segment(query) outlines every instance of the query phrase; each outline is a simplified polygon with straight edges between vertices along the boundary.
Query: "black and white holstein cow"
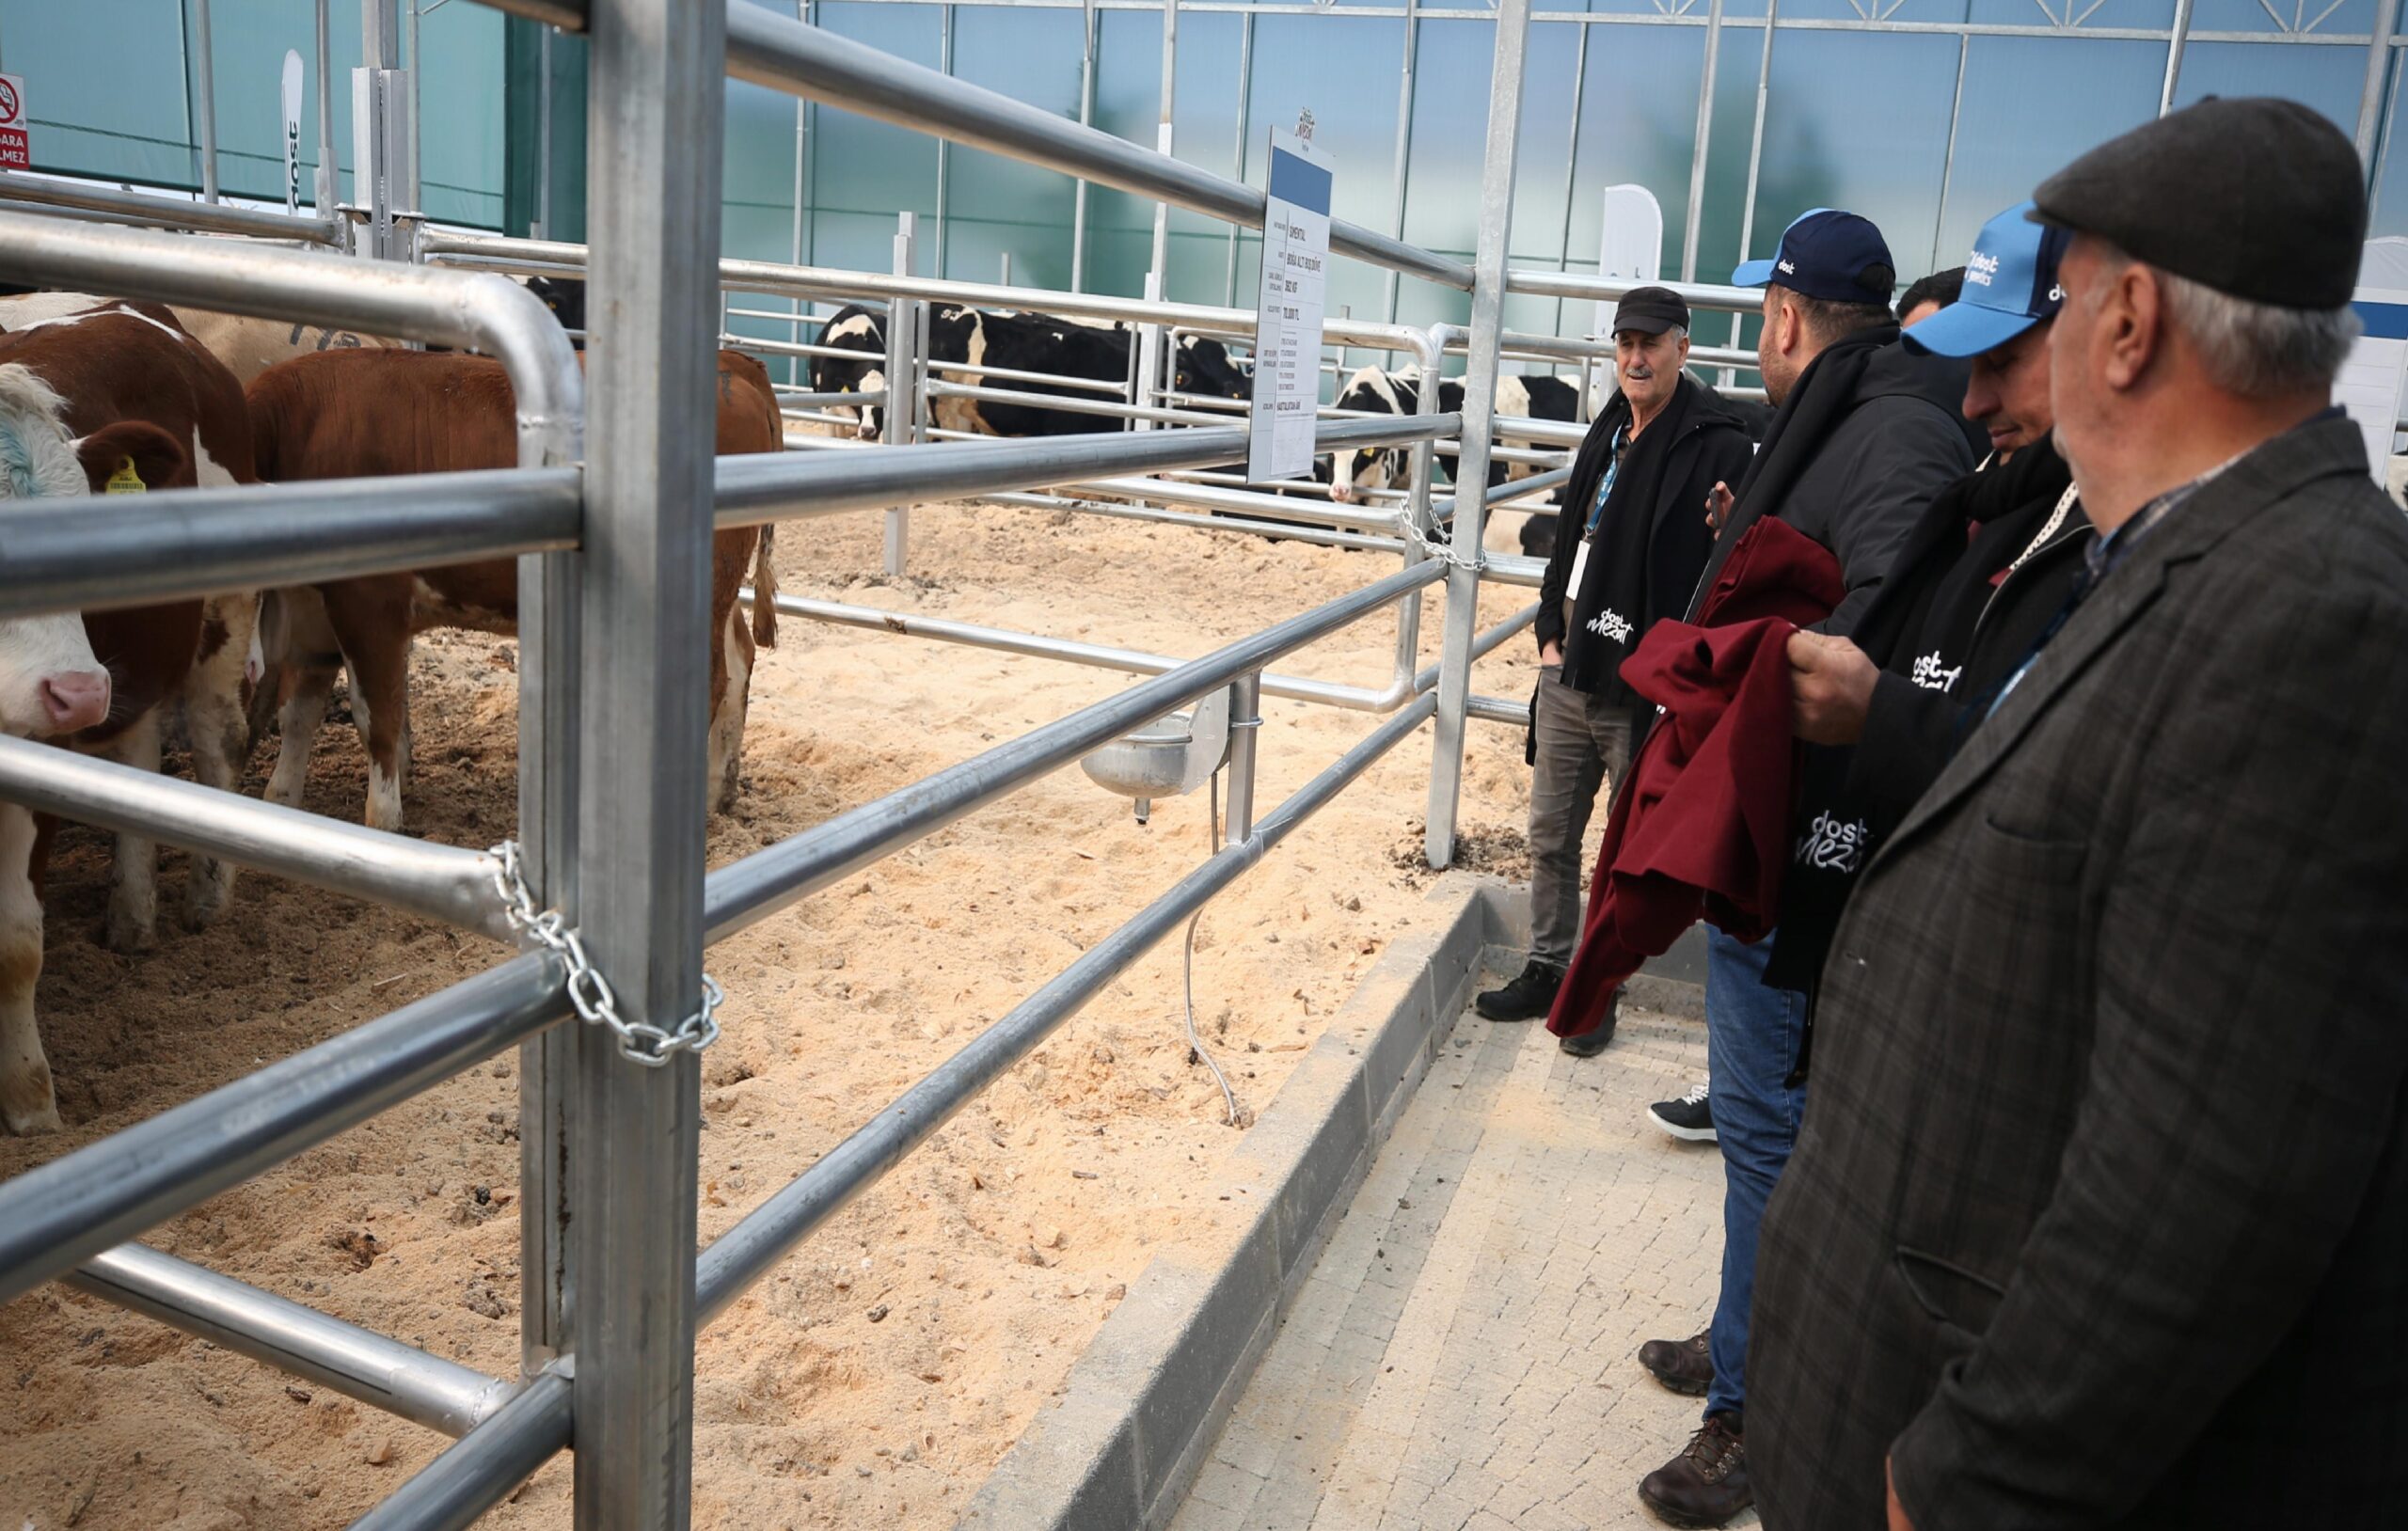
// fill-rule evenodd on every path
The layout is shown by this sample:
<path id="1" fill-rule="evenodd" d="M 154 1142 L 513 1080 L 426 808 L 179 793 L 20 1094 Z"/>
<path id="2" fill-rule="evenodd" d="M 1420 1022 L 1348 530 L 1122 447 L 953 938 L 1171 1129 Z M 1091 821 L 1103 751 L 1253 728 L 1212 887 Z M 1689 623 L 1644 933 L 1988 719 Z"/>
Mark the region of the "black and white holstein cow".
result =
<path id="1" fill-rule="evenodd" d="M 1497 379 L 1494 411 L 1498 418 L 1527 418 L 1573 423 L 1577 419 L 1578 401 L 1576 387 L 1555 377 L 1503 375 Z M 1332 483 L 1331 498 L 1340 503 L 1352 503 L 1362 491 L 1413 487 L 1411 445 L 1359 449 L 1346 456 Z M 1417 367 L 1395 371 L 1366 366 L 1351 377 L 1338 398 L 1337 408 L 1370 414 L 1412 415 L 1419 408 L 1420 371 Z M 1537 513 L 1528 517 L 1520 536 L 1524 552 L 1542 557 L 1552 551 L 1555 523 L 1551 513 Z M 1541 469 L 1526 464 L 1506 464 L 1492 460 L 1487 473 L 1490 486 L 1535 476 Z M 1461 379 L 1441 380 L 1436 412 L 1450 413 L 1461 410 L 1464 393 Z M 1440 478 L 1452 483 L 1456 459 L 1434 453 Z M 1497 438 L 1505 446 L 1529 447 L 1537 444 L 1507 434 Z M 1317 460 L 1316 478 L 1323 473 L 1323 459 Z"/>
<path id="2" fill-rule="evenodd" d="M 930 316 L 928 366 L 946 382 L 1092 402 L 1113 402 L 1117 396 L 1097 390 L 946 370 L 948 366 L 986 367 L 1118 384 L 1129 377 L 1132 331 L 1122 324 L 1100 325 L 1041 313 L 940 307 Z M 1035 436 L 1090 433 L 1116 429 L 1117 418 L 1095 413 L 980 399 L 940 397 L 932 404 L 931 420 L 940 429 L 998 436 Z M 821 344 L 861 354 L 860 359 L 816 356 L 811 371 L 815 392 L 874 392 L 886 387 L 884 317 L 858 306 L 849 306 L 832 317 L 822 332 Z M 1218 340 L 1185 335 L 1178 340 L 1173 385 L 1178 392 L 1234 399 L 1247 398 L 1251 385 Z M 859 437 L 875 440 L 882 437 L 883 408 L 876 404 L 832 406 L 830 412 L 854 419 Z"/>

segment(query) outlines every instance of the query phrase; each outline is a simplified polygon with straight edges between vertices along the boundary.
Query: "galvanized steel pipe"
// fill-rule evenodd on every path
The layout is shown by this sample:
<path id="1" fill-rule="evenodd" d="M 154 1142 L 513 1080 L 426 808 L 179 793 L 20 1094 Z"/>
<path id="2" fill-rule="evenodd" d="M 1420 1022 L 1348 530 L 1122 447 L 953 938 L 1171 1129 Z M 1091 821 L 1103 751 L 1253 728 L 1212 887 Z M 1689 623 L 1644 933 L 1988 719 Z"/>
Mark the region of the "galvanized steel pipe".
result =
<path id="1" fill-rule="evenodd" d="M 1142 956 L 1434 714 L 1437 699 L 1425 693 L 1380 726 L 1257 824 L 1250 837 L 1222 849 L 955 1054 L 705 1249 L 697 1262 L 698 1321 L 708 1324 L 815 1229 L 874 1183 Z"/>

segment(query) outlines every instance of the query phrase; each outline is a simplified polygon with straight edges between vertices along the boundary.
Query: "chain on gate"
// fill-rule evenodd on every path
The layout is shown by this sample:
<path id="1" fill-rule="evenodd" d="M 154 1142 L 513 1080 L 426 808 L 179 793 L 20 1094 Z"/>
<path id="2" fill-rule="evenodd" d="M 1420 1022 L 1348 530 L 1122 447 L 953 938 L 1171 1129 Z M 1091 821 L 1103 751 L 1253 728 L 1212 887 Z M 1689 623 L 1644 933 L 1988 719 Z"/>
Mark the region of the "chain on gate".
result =
<path id="1" fill-rule="evenodd" d="M 567 970 L 566 993 L 581 1020 L 604 1026 L 617 1036 L 622 1056 L 650 1068 L 665 1065 L 682 1050 L 698 1053 L 718 1039 L 721 1031 L 714 1017 L 725 995 L 707 972 L 703 974 L 701 1008 L 679 1022 L 674 1031 L 627 1020 L 618 1010 L 612 986 L 587 955 L 578 931 L 568 924 L 559 909 L 538 909 L 524 876 L 520 849 L 515 841 L 506 840 L 489 851 L 498 860 L 493 878 L 509 925 L 531 942 L 556 955 Z"/>
<path id="2" fill-rule="evenodd" d="M 1484 548 L 1477 548 L 1469 559 L 1454 551 L 1450 535 L 1441 539 L 1424 531 L 1409 513 L 1398 518 L 1408 539 L 1427 557 L 1450 566 L 1465 570 L 1477 575 L 1486 571 L 1488 561 Z M 1440 525 L 1451 531 L 1452 515 Z"/>

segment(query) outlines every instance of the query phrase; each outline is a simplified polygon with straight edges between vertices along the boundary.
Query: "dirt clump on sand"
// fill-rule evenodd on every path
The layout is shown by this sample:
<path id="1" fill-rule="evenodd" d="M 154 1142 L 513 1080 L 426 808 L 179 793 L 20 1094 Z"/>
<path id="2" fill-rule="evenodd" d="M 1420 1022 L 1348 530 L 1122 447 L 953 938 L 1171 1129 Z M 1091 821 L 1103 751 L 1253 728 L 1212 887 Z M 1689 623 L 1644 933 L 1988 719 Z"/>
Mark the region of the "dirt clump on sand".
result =
<path id="1" fill-rule="evenodd" d="M 694 1521 L 702 1527 L 948 1526 L 1164 1241 L 1211 1219 L 1215 1172 L 1239 1135 L 1182 1038 L 1179 940 L 1137 964 L 884 1181 L 832 1221 L 700 1337 Z M 703 1060 L 702 1237 L 705 1244 L 1211 853 L 1205 795 L 1157 802 L 1150 826 L 1071 767 L 714 947 L 725 1034 Z M 182 1531 L 339 1527 L 424 1465 L 445 1443 L 436 1433 L 55 1286 L 0 1309 L 0 1524 Z M 129 958 L 96 944 L 106 893 L 106 838 L 71 827 L 52 868 L 40 1008 L 68 1130 L 0 1144 L 0 1174 L 14 1175 L 470 975 L 507 955 L 486 939 L 250 874 L 222 923 Z M 499 1376 L 518 1368 L 518 1059 L 505 1053 L 150 1233 L 153 1246 Z M 1098 518 L 940 505 L 913 516 L 911 577 L 880 577 L 878 517 L 803 521 L 781 529 L 776 553 L 787 592 L 1190 657 L 1388 574 L 1393 558 Z M 709 828 L 710 863 L 721 865 L 1126 687 L 1123 674 L 789 618 L 755 673 L 739 806 Z M 1197 1024 L 1249 1109 L 1260 1110 L 1389 940 L 1421 912 L 1427 877 L 1418 864 L 1432 731 L 1423 728 L 1207 908 L 1195 942 Z M 480 848 L 514 832 L 515 647 L 484 635 L 424 637 L 413 657 L 415 757 L 405 797 L 411 833 Z M 1508 876 L 1524 875 L 1528 774 L 1518 730 L 1473 723 L 1461 809 L 1465 860 Z M 1267 699 L 1257 806 L 1265 813 L 1370 731 L 1370 715 Z M 1369 620 L 1283 662 L 1281 672 L 1382 687 L 1396 639 L 1394 615 Z M 321 733 L 308 806 L 356 823 L 364 796 L 364 759 L 348 726 Z M 565 1526 L 569 1467 L 556 1461 L 487 1523 L 503 1528 Z M 1477 667 L 1475 691 L 1528 696 L 1534 645 L 1520 636 Z M 1444 598 L 1434 588 L 1420 619 L 1419 663 L 1436 657 Z M 1508 617 L 1531 592 L 1488 587 L 1482 623 Z M 183 860 L 166 852 L 161 909 L 176 908 Z M 246 788 L 260 793 L 273 744 L 257 752 Z"/>

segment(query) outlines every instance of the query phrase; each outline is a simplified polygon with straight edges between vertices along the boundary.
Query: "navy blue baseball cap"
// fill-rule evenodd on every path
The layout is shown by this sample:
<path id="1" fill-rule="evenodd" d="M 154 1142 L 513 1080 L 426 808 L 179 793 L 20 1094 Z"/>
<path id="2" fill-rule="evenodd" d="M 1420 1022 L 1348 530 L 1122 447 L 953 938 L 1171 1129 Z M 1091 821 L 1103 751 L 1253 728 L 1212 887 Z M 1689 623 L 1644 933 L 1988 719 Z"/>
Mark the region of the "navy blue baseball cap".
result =
<path id="1" fill-rule="evenodd" d="M 1953 357 L 1973 357 L 2008 341 L 2038 324 L 2056 316 L 2065 297 L 2058 282 L 2058 266 L 2071 235 L 2067 230 L 2030 222 L 2034 203 L 2027 200 L 1995 216 L 1982 228 L 1966 268 L 1960 299 L 1901 332 L 1910 349 Z"/>
<path id="2" fill-rule="evenodd" d="M 1732 284 L 1746 287 L 1777 285 L 1814 299 L 1831 302 L 1887 305 L 1893 298 L 1896 276 L 1894 261 L 1879 229 L 1866 218 L 1844 211 L 1817 208 L 1802 214 L 1786 228 L 1774 258 L 1744 262 L 1733 272 Z"/>

